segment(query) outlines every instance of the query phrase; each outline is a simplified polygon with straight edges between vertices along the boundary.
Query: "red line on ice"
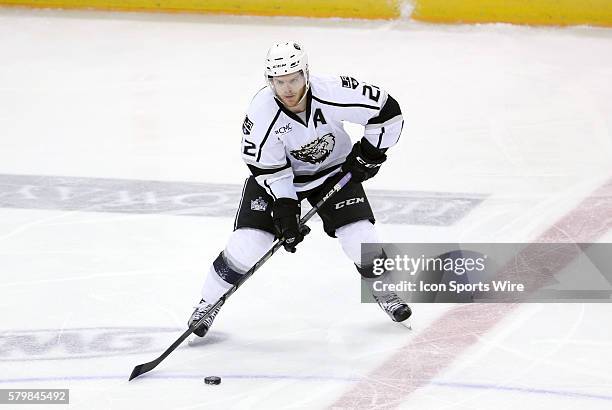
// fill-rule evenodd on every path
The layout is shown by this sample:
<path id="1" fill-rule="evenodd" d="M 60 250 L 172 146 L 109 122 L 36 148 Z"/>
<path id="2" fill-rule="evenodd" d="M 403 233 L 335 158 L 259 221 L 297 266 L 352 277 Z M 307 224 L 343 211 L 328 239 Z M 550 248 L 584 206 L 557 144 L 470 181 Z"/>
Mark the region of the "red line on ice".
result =
<path id="1" fill-rule="evenodd" d="M 509 304 L 466 304 L 455 307 L 433 322 L 408 343 L 339 398 L 330 408 L 336 409 L 345 408 L 355 409 L 364 408 L 389 409 L 398 407 L 412 392 L 426 385 L 450 365 L 469 348 L 477 343 L 482 335 L 489 331 L 518 305 Z M 612 228 L 612 178 L 586 198 L 575 208 L 554 224 L 533 242 L 547 243 L 586 243 L 594 241 Z M 574 257 L 563 257 L 554 263 L 549 273 L 553 274 L 564 268 Z M 530 250 L 528 246 L 521 254 Z"/>

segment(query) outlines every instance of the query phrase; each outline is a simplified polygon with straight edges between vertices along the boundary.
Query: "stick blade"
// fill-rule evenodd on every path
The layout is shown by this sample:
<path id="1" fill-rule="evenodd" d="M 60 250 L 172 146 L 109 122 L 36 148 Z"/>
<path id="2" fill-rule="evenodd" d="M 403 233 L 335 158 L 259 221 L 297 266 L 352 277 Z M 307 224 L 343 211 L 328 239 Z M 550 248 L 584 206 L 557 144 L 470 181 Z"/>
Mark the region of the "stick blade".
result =
<path id="1" fill-rule="evenodd" d="M 159 357 L 152 361 L 135 366 L 130 376 L 129 381 L 143 374 L 152 370 L 156 367 L 171 353 L 191 334 L 193 333 L 193 329 L 194 328 L 190 327 L 167 349 Z"/>
<path id="2" fill-rule="evenodd" d="M 135 366 L 129 378 L 129 381 L 153 369 L 157 366 L 157 361 L 154 361 L 146 363 Z"/>

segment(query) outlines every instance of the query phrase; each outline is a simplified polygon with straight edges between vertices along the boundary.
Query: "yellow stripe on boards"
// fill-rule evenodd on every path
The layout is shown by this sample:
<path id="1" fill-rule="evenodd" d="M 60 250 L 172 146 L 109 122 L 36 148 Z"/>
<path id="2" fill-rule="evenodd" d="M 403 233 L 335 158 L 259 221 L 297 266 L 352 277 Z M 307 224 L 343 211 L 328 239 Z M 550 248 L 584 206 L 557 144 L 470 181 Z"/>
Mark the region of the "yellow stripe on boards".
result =
<path id="1" fill-rule="evenodd" d="M 412 18 L 416 20 L 438 23 L 485 23 L 500 22 L 520 24 L 543 25 L 587 25 L 612 26 L 612 0 L 413 0 L 414 8 Z"/>
<path id="2" fill-rule="evenodd" d="M 39 8 L 88 8 L 108 10 L 143 11 L 214 13 L 225 14 L 279 16 L 329 17 L 376 19 L 391 19 L 400 17 L 400 0 L 236 0 L 230 1 L 224 0 L 93 0 L 0 0 L 1 5 L 25 6 Z"/>

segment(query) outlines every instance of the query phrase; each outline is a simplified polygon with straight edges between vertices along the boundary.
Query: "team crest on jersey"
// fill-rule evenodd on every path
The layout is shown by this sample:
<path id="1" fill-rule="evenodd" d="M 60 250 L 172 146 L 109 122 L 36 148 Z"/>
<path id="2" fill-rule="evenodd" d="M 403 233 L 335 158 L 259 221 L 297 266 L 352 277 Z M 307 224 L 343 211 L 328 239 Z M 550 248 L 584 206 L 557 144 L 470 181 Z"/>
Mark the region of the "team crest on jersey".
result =
<path id="1" fill-rule="evenodd" d="M 258 199 L 252 200 L 251 201 L 251 210 L 265 212 L 266 209 L 268 205 L 267 201 L 266 201 L 261 197 L 256 198 Z"/>
<path id="2" fill-rule="evenodd" d="M 242 126 L 242 130 L 244 135 L 250 135 L 252 128 L 254 124 L 253 123 L 248 117 L 246 115 Z"/>
<path id="3" fill-rule="evenodd" d="M 291 155 L 301 161 L 313 164 L 319 164 L 325 161 L 329 156 L 333 150 L 335 145 L 335 137 L 331 132 L 320 137 L 308 144 L 296 150 L 290 151 Z"/>
<path id="4" fill-rule="evenodd" d="M 347 88 L 355 89 L 358 87 L 359 83 L 355 78 L 347 76 L 341 76 L 342 86 L 342 87 Z"/>

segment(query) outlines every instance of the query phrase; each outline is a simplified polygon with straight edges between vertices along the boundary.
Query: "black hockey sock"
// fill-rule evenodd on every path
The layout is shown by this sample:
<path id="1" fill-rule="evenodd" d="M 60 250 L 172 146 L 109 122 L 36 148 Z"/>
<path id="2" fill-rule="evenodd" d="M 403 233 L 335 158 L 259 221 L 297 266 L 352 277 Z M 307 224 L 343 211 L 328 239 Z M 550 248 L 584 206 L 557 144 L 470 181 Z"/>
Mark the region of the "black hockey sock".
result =
<path id="1" fill-rule="evenodd" d="M 218 257 L 214 260 L 213 265 L 214 269 L 218 276 L 226 282 L 233 285 L 237 283 L 243 275 L 231 268 L 227 262 L 225 257 L 224 252 L 221 252 Z"/>

